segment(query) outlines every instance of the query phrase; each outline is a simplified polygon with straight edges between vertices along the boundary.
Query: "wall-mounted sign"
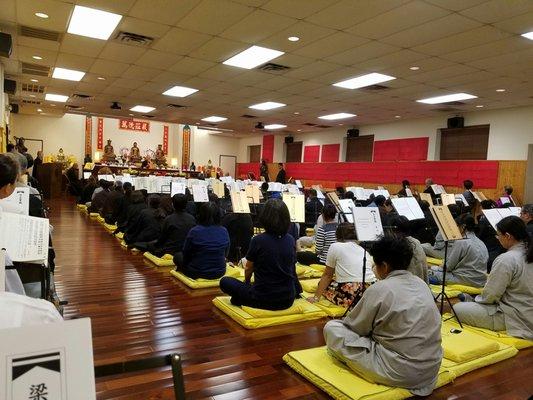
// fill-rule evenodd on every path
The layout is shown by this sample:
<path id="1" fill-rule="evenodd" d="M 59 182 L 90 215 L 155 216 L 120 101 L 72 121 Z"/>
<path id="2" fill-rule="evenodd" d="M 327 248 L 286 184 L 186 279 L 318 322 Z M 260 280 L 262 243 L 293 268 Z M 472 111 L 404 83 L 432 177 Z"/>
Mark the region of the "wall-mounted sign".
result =
<path id="1" fill-rule="evenodd" d="M 142 132 L 149 132 L 150 130 L 150 123 L 145 121 L 138 121 L 131 119 L 119 119 L 119 129 L 126 130 L 130 130 Z"/>
<path id="2" fill-rule="evenodd" d="M 163 128 L 163 150 L 165 155 L 168 155 L 168 150 L 169 132 L 169 128 L 166 124 Z"/>

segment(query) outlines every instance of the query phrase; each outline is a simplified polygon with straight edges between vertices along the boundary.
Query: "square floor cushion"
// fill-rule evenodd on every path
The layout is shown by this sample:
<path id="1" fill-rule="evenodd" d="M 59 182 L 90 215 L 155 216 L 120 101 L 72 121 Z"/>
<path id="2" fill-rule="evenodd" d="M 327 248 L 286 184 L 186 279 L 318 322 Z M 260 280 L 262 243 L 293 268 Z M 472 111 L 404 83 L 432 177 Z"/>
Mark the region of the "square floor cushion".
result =
<path id="1" fill-rule="evenodd" d="M 295 266 L 297 277 L 300 279 L 304 279 L 319 278 L 322 276 L 322 272 L 317 270 L 317 269 L 309 267 L 299 263 L 296 263 L 296 268 Z"/>
<path id="2" fill-rule="evenodd" d="M 198 279 L 193 279 L 180 272 L 175 270 L 171 270 L 170 274 L 190 288 L 195 289 L 207 288 L 218 287 L 221 279 L 222 278 L 209 280 L 200 278 Z M 239 279 L 244 279 L 243 270 L 239 268 L 232 267 L 227 265 L 226 270 L 225 277 L 233 277 Z"/>
<path id="3" fill-rule="evenodd" d="M 445 291 L 449 297 L 457 297 L 461 293 L 465 293 L 473 295 L 481 294 L 482 288 L 458 284 L 445 284 Z M 441 292 L 441 285 L 429 285 L 433 293 L 436 294 Z"/>
<path id="4" fill-rule="evenodd" d="M 441 259 L 430 257 L 426 257 L 426 260 L 427 264 L 438 266 L 440 266 L 443 264 L 443 260 Z"/>
<path id="5" fill-rule="evenodd" d="M 149 252 L 145 252 L 143 255 L 144 257 L 159 267 L 170 267 L 175 266 L 174 262 L 173 261 L 173 256 L 170 254 L 166 254 L 161 257 L 158 257 Z"/>
<path id="6" fill-rule="evenodd" d="M 99 213 L 96 213 L 93 212 L 89 213 L 89 215 L 90 219 L 97 220 L 99 217 Z"/>
<path id="7" fill-rule="evenodd" d="M 117 226 L 112 224 L 108 224 L 104 222 L 103 225 L 107 232 L 112 233 L 117 229 Z"/>
<path id="8" fill-rule="evenodd" d="M 213 299 L 213 304 L 221 311 L 242 326 L 248 329 L 253 329 L 305 321 L 313 320 L 326 317 L 326 314 L 319 308 L 303 299 L 296 299 L 291 307 L 285 310 L 275 311 L 256 309 L 249 307 L 241 307 L 232 305 L 229 296 L 223 296 Z"/>

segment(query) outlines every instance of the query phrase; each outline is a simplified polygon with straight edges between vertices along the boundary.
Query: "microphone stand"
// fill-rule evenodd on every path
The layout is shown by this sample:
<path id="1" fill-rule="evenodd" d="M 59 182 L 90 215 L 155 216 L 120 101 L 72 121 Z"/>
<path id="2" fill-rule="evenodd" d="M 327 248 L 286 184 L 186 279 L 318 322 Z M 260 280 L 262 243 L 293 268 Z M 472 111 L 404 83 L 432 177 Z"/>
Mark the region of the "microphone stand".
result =
<path id="1" fill-rule="evenodd" d="M 441 292 L 437 294 L 435 298 L 435 302 L 439 303 L 440 298 L 440 313 L 442 317 L 444 306 L 444 301 L 447 302 L 452 312 L 452 317 L 446 319 L 446 321 L 455 317 L 459 324 L 461 328 L 464 328 L 452 305 L 449 296 L 446 294 L 445 289 L 446 279 L 447 265 L 448 245 L 449 241 L 445 241 L 443 269 L 443 274 L 441 288 Z"/>

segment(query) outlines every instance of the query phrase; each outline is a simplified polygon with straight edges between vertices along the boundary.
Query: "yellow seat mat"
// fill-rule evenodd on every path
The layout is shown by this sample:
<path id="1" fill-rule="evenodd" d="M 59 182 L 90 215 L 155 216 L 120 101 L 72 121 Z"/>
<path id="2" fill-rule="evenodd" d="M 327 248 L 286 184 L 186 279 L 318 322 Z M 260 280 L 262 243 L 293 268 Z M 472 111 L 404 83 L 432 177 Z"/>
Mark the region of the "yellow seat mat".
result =
<path id="1" fill-rule="evenodd" d="M 479 288 L 465 285 L 457 284 L 445 284 L 445 290 L 446 294 L 450 297 L 457 297 L 459 293 L 465 293 L 473 295 L 481 294 L 483 288 Z M 431 289 L 434 294 L 440 293 L 441 289 L 441 285 L 430 285 Z"/>
<path id="2" fill-rule="evenodd" d="M 103 225 L 106 230 L 111 233 L 113 233 L 117 228 L 117 226 L 116 225 L 108 224 L 104 222 Z"/>
<path id="3" fill-rule="evenodd" d="M 442 322 L 441 331 L 443 352 L 443 357 L 455 363 L 461 363 L 469 361 L 473 359 L 480 358 L 500 350 L 499 343 L 495 341 L 467 330 L 458 330 L 456 325 L 450 321 Z M 457 333 L 451 333 L 455 331 Z"/>
<path id="4" fill-rule="evenodd" d="M 96 219 L 99 223 L 103 224 L 105 223 L 105 219 L 99 215 L 98 215 Z"/>
<path id="5" fill-rule="evenodd" d="M 476 327 L 471 326 L 463 324 L 464 330 L 474 333 L 485 338 L 491 339 L 503 344 L 507 345 L 512 346 L 519 350 L 525 349 L 533 346 L 533 341 L 527 340 L 528 339 L 517 338 L 509 335 L 504 331 L 494 331 L 487 329 Z M 455 319 L 446 322 L 453 325 L 455 329 L 460 329 L 459 325 Z M 443 319 L 451 318 L 451 314 L 444 314 Z"/>
<path id="6" fill-rule="evenodd" d="M 89 213 L 90 220 L 91 219 L 97 220 L 98 216 L 99 218 L 99 213 L 96 213 L 93 212 Z"/>
<path id="7" fill-rule="evenodd" d="M 296 267 L 295 268 L 297 277 L 300 279 L 320 278 L 322 276 L 322 272 L 308 266 L 298 263 L 296 263 Z"/>
<path id="8" fill-rule="evenodd" d="M 121 240 L 120 243 L 121 247 L 126 248 L 124 249 L 128 249 L 128 246 L 124 240 Z M 131 252 L 135 254 L 139 253 L 139 250 L 136 248 L 130 248 Z"/>
<path id="9" fill-rule="evenodd" d="M 451 289 L 447 286 L 445 286 L 445 291 L 446 295 L 450 298 L 456 298 L 462 292 L 454 289 Z M 441 285 L 429 285 L 432 292 L 435 296 L 441 292 Z"/>
<path id="10" fill-rule="evenodd" d="M 440 266 L 443 264 L 443 260 L 441 259 L 430 257 L 426 257 L 426 260 L 427 264 L 438 266 Z"/>
<path id="11" fill-rule="evenodd" d="M 119 232 L 115 234 L 115 237 L 118 239 L 116 240 L 122 241 L 124 237 L 124 233 L 123 232 Z"/>
<path id="12" fill-rule="evenodd" d="M 161 257 L 158 257 L 149 252 L 145 252 L 143 255 L 144 257 L 159 267 L 170 267 L 175 266 L 174 262 L 173 261 L 173 256 L 169 254 L 166 254 Z"/>
<path id="13" fill-rule="evenodd" d="M 346 308 L 335 304 L 331 302 L 327 299 L 322 296 L 318 302 L 312 303 L 326 313 L 330 317 L 338 318 L 343 316 L 346 312 Z M 314 292 L 309 292 L 304 289 L 301 295 L 302 298 L 306 299 L 309 297 L 311 297 L 316 290 L 316 286 Z"/>
<path id="14" fill-rule="evenodd" d="M 175 270 L 171 270 L 170 274 L 179 280 L 187 286 L 193 289 L 209 288 L 214 287 L 218 287 L 221 279 L 222 278 L 209 280 L 200 278 L 198 279 L 193 279 L 180 272 Z M 238 279 L 241 278 L 241 271 L 237 268 L 226 266 L 226 270 L 225 277 L 233 277 Z"/>
<path id="15" fill-rule="evenodd" d="M 321 347 L 291 352 L 285 355 L 283 359 L 291 368 L 335 399 L 342 400 L 399 400 L 411 397 L 412 395 L 407 389 L 392 387 L 369 382 L 356 374 L 340 361 L 329 355 L 325 346 Z M 454 374 L 446 370 L 441 368 L 438 378 L 437 387 L 450 383 L 454 379 Z"/>
<path id="16" fill-rule="evenodd" d="M 85 211 L 87 210 L 87 206 L 84 204 L 77 204 L 76 206 L 79 211 Z"/>
<path id="17" fill-rule="evenodd" d="M 265 315 L 255 317 L 246 311 L 241 307 L 235 306 L 231 304 L 229 295 L 213 299 L 213 303 L 217 308 L 243 327 L 249 329 L 255 329 L 265 327 L 319 319 L 327 315 L 317 307 L 303 299 L 296 299 L 293 306 L 299 312 L 295 314 L 283 315 L 283 311 L 279 313 L 275 312 L 255 309 L 254 312 L 257 315 Z M 269 316 L 274 314 L 278 314 L 275 316 Z"/>

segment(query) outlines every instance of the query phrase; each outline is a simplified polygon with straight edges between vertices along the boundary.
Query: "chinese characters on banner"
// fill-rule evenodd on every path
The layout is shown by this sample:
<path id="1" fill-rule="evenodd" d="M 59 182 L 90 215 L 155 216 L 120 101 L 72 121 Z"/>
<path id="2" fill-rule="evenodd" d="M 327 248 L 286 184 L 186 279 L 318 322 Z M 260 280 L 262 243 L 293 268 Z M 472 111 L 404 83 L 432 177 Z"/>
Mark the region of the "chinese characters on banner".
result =
<path id="1" fill-rule="evenodd" d="M 88 116 L 86 117 L 85 132 L 85 154 L 92 154 L 92 117 Z"/>
<path id="2" fill-rule="evenodd" d="M 103 118 L 98 118 L 97 131 L 97 150 L 99 151 L 103 150 Z"/>
<path id="3" fill-rule="evenodd" d="M 189 168 L 190 160 L 190 144 L 191 130 L 189 126 L 185 125 L 183 128 L 183 134 L 182 155 L 182 169 L 188 170 L 187 169 Z"/>
<path id="4" fill-rule="evenodd" d="M 119 119 L 119 129 L 126 130 L 130 130 L 144 132 L 149 132 L 150 130 L 150 126 L 149 122 L 143 121 L 138 121 L 131 119 Z"/>
<path id="5" fill-rule="evenodd" d="M 163 129 L 163 150 L 165 155 L 168 155 L 168 150 L 169 132 L 169 127 L 165 125 Z"/>

